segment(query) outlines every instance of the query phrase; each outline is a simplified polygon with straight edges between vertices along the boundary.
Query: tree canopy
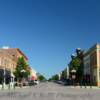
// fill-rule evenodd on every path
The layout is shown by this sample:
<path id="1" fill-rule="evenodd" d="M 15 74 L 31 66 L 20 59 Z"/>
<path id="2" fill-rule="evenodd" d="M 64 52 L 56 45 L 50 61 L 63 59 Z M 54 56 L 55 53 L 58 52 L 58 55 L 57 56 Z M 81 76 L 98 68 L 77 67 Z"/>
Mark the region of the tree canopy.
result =
<path id="1" fill-rule="evenodd" d="M 75 57 L 75 58 L 71 60 L 70 65 L 70 69 L 72 70 L 73 69 L 77 71 L 81 65 L 81 60 L 77 57 Z"/>
<path id="2" fill-rule="evenodd" d="M 39 75 L 38 78 L 39 81 L 45 81 L 46 79 L 43 75 Z"/>
<path id="3" fill-rule="evenodd" d="M 18 59 L 16 68 L 14 72 L 15 77 L 18 79 L 23 77 L 25 78 L 29 77 L 27 76 L 30 75 L 30 72 L 28 64 L 26 62 L 23 57 L 19 57 Z"/>
<path id="4" fill-rule="evenodd" d="M 59 76 L 57 74 L 53 76 L 48 80 L 52 80 L 55 81 L 59 80 Z"/>

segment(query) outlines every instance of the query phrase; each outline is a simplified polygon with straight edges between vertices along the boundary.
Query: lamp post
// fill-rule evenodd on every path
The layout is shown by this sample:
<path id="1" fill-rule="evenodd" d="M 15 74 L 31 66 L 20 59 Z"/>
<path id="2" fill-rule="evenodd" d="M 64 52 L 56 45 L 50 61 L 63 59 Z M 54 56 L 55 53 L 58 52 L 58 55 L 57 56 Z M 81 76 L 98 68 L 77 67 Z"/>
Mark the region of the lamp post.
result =
<path id="1" fill-rule="evenodd" d="M 71 69 L 71 74 L 73 85 L 75 85 L 76 74 L 76 70 L 74 68 L 72 71 Z"/>
<path id="2" fill-rule="evenodd" d="M 3 80 L 2 89 L 5 89 L 6 83 L 6 71 L 4 67 L 3 72 Z"/>
<path id="3" fill-rule="evenodd" d="M 11 75 L 10 86 L 12 88 L 14 88 L 15 83 L 14 82 L 15 77 L 12 71 L 12 69 L 10 75 L 11 73 L 10 77 Z"/>
<path id="4" fill-rule="evenodd" d="M 23 70 L 21 70 L 22 82 L 22 87 L 23 85 L 23 79 L 24 75 L 22 75 L 26 72 L 23 68 Z"/>

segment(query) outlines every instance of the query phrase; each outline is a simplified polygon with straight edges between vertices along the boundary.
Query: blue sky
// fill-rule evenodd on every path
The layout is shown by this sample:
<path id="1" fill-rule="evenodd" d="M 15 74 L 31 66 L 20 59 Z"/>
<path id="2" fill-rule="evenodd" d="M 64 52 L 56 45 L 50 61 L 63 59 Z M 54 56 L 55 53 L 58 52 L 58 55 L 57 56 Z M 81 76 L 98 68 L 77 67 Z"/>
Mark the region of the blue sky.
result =
<path id="1" fill-rule="evenodd" d="M 17 47 L 19 48 L 28 56 L 30 65 L 39 72 L 43 74 L 47 77 L 49 77 L 54 74 L 59 72 L 65 68 L 70 60 L 70 55 L 75 52 L 75 48 L 79 47 L 83 49 L 86 49 L 90 47 L 96 43 L 100 43 L 100 1 L 98 0 L 0 0 L 0 47 L 4 46 Z"/>

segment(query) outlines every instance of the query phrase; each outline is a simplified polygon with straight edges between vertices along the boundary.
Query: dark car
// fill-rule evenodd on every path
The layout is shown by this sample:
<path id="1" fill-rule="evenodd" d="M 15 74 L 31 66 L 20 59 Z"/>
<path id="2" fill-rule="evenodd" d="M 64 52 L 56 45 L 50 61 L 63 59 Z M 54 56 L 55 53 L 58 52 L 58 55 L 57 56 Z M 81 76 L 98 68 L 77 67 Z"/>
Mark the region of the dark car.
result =
<path id="1" fill-rule="evenodd" d="M 28 82 L 29 86 L 35 85 L 39 84 L 39 81 L 37 80 L 32 80 Z"/>
<path id="2" fill-rule="evenodd" d="M 31 86 L 35 85 L 34 81 L 33 80 L 28 82 L 29 86 Z"/>

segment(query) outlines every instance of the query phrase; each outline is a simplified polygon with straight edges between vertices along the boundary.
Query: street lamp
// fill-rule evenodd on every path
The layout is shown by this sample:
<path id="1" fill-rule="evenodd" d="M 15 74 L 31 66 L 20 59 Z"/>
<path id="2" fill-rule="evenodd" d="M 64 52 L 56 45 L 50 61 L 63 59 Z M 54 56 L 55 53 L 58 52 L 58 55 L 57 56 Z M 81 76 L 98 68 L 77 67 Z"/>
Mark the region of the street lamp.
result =
<path id="1" fill-rule="evenodd" d="M 21 73 L 24 73 L 27 72 L 23 69 L 22 71 L 21 69 Z"/>
<path id="2" fill-rule="evenodd" d="M 23 77 L 25 76 L 23 75 L 26 71 L 24 69 L 20 71 L 21 72 L 22 81 L 23 81 Z M 22 84 L 23 84 L 23 83 Z M 23 85 L 22 85 L 23 86 Z"/>
<path id="3" fill-rule="evenodd" d="M 73 86 L 75 84 L 76 74 L 76 70 L 74 69 L 72 70 L 71 71 L 71 75 L 73 83 Z"/>
<path id="4" fill-rule="evenodd" d="M 3 72 L 3 81 L 2 88 L 5 89 L 6 83 L 6 71 L 4 67 Z"/>
<path id="5" fill-rule="evenodd" d="M 14 82 L 15 77 L 12 71 L 12 69 L 10 74 L 11 78 L 10 83 L 11 88 L 14 88 L 15 83 Z"/>
<path id="6" fill-rule="evenodd" d="M 74 59 L 75 58 L 75 54 L 71 54 L 71 59 Z"/>

